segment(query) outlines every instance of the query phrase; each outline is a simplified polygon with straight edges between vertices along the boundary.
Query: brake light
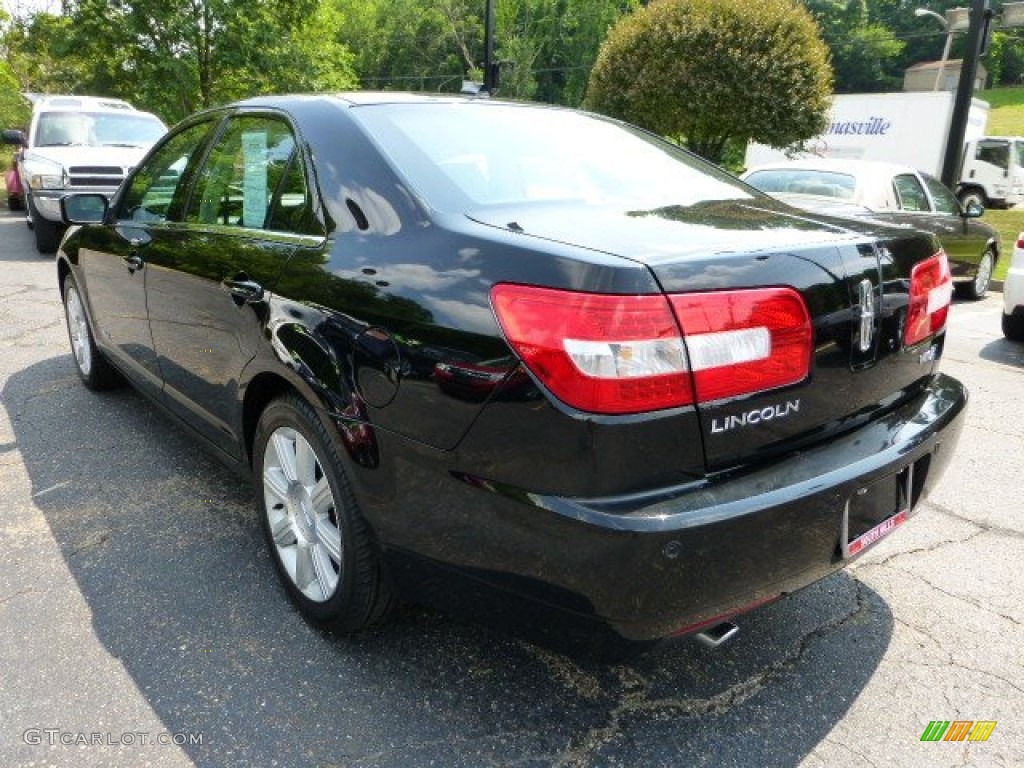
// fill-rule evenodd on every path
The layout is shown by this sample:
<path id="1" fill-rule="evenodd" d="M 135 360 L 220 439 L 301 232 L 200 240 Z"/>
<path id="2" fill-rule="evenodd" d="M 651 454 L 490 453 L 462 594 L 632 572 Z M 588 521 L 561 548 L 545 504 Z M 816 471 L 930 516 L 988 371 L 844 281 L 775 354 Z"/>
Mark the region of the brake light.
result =
<path id="1" fill-rule="evenodd" d="M 580 293 L 527 286 L 502 284 L 492 288 L 492 303 L 507 339 L 531 371 L 563 402 L 580 410 L 614 414 L 641 412 L 683 405 L 694 401 L 680 333 L 664 295 L 626 296 Z"/>
<path id="2" fill-rule="evenodd" d="M 911 346 L 942 330 L 945 326 L 953 292 L 953 284 L 946 254 L 941 250 L 932 257 L 915 265 L 911 273 L 908 310 L 904 334 L 904 345 Z"/>
<path id="3" fill-rule="evenodd" d="M 669 297 L 684 333 L 693 373 L 698 401 L 709 401 L 781 387 L 801 381 L 809 375 L 813 334 L 809 315 L 802 297 L 792 288 L 765 288 L 709 293 L 677 294 Z"/>
<path id="4" fill-rule="evenodd" d="M 812 331 L 806 307 L 798 292 L 784 287 L 694 294 L 627 296 L 581 293 L 503 283 L 492 288 L 492 305 L 507 339 L 529 369 L 553 394 L 570 406 L 586 411 L 614 414 L 645 412 L 760 391 L 798 382 L 808 375 L 812 346 Z"/>

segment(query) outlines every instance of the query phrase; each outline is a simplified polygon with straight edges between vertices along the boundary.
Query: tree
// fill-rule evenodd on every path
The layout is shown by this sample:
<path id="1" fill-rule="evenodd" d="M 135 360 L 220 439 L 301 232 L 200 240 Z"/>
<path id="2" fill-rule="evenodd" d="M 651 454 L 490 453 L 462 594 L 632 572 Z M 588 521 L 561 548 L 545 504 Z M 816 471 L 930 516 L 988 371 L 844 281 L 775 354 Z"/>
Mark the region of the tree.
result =
<path id="1" fill-rule="evenodd" d="M 818 23 L 825 43 L 831 50 L 836 93 L 857 93 L 896 90 L 901 89 L 903 63 L 901 56 L 906 44 L 897 39 L 893 30 L 871 18 L 869 4 L 864 0 L 805 0 L 805 4 Z M 912 9 L 907 8 L 905 15 L 914 20 Z"/>
<path id="2" fill-rule="evenodd" d="M 344 18 L 339 38 L 356 56 L 355 65 L 364 88 L 436 91 L 458 91 L 463 79 L 481 79 L 484 54 L 484 0 L 326 0 L 339 9 Z M 582 100 L 590 70 L 609 27 L 626 12 L 640 5 L 640 0 L 496 0 L 496 57 L 501 64 L 500 97 L 529 99 L 578 106 Z"/>
<path id="3" fill-rule="evenodd" d="M 647 7 L 623 18 L 611 31 L 601 50 L 589 81 L 586 104 L 589 108 L 636 123 L 654 132 L 684 141 L 689 148 L 714 162 L 721 162 L 729 142 L 742 143 L 753 140 L 781 148 L 824 131 L 831 99 L 832 76 L 827 50 L 808 11 L 792 0 L 657 0 Z"/>
<path id="4" fill-rule="evenodd" d="M 351 89 L 356 83 L 351 54 L 337 39 L 342 18 L 332 5 L 314 0 L 66 0 L 64 16 L 38 13 L 7 34 L 10 62 L 24 90 L 118 96 L 158 113 L 171 123 L 201 108 L 246 96 L 272 92 Z"/>

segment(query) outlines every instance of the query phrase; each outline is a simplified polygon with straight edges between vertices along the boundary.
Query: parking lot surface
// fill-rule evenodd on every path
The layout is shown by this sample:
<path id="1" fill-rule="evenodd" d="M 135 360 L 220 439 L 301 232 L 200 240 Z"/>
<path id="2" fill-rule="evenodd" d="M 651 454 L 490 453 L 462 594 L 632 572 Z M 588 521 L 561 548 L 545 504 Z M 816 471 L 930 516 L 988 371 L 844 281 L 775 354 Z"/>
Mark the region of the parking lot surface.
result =
<path id="1" fill-rule="evenodd" d="M 130 388 L 97 395 L 80 385 L 70 358 L 52 259 L 37 256 L 23 220 L 4 210 L 0 215 L 0 764 L 4 766 L 773 766 L 1024 766 L 1024 402 L 1024 347 L 999 335 L 999 296 L 953 307 L 943 368 L 971 388 L 968 422 L 956 456 L 940 487 L 907 526 L 875 547 L 844 572 L 740 619 L 737 638 L 714 652 L 688 639 L 615 664 L 572 658 L 502 633 L 419 608 L 405 606 L 387 628 L 352 638 L 331 637 L 310 627 L 289 606 L 261 537 L 250 485 L 215 462 Z M 995 721 L 987 741 L 920 741 L 930 721 Z"/>

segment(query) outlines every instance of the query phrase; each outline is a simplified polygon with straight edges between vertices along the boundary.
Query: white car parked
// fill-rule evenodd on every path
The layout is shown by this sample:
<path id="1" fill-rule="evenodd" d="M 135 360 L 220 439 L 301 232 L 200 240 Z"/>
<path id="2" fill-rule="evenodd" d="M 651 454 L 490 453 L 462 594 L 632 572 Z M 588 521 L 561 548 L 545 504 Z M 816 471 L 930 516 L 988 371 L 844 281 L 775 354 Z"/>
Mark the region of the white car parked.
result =
<path id="1" fill-rule="evenodd" d="M 20 146 L 19 165 L 29 224 L 34 231 L 37 250 L 43 254 L 55 252 L 65 229 L 61 219 L 60 199 L 70 192 L 98 192 L 110 198 L 128 172 L 166 131 L 166 126 L 153 114 L 137 110 L 127 102 L 117 99 L 82 96 L 33 96 L 33 114 L 27 135 L 19 130 L 3 130 L 3 142 Z"/>
<path id="2" fill-rule="evenodd" d="M 1002 330 L 1006 338 L 1017 341 L 1024 341 L 1024 232 L 1020 232 L 1016 241 L 1006 279 L 1004 283 L 1003 296 L 1004 305 L 1002 321 Z"/>

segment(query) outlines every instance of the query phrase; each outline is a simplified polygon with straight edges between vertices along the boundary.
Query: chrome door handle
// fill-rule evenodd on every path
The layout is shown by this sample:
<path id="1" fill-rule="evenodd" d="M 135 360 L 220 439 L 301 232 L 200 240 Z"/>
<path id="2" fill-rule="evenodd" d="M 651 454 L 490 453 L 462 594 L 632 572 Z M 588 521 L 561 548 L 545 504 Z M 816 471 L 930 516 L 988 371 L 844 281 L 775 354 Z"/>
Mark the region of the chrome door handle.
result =
<path id="1" fill-rule="evenodd" d="M 230 292 L 233 297 L 240 299 L 246 302 L 254 302 L 259 301 L 263 298 L 264 290 L 260 284 L 254 281 L 246 280 L 240 280 L 226 279 L 222 281 L 222 286 Z"/>

